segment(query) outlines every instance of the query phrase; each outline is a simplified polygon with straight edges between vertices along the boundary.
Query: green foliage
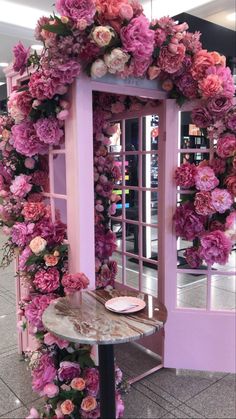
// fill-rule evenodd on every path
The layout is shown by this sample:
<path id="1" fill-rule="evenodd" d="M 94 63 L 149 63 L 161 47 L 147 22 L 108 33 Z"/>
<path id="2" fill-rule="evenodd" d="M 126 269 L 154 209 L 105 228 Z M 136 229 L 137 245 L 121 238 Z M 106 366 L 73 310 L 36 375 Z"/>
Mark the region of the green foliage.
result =
<path id="1" fill-rule="evenodd" d="M 52 20 L 56 20 L 56 24 L 50 25 L 52 24 L 46 24 L 42 26 L 42 30 L 43 29 L 61 36 L 64 36 L 73 35 L 72 31 L 69 29 L 68 24 L 62 22 L 60 18 L 54 15 L 53 18 L 51 15 Z"/>

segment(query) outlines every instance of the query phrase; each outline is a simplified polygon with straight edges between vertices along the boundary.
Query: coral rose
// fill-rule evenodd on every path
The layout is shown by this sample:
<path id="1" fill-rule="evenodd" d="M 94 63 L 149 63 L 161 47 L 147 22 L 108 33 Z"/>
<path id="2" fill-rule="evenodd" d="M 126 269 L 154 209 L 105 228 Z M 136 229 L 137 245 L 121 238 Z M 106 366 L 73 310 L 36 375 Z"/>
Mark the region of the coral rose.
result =
<path id="1" fill-rule="evenodd" d="M 86 412 L 90 412 L 96 408 L 97 406 L 97 402 L 95 398 L 91 396 L 86 396 L 82 401 L 81 405 L 81 409 L 85 411 Z"/>
<path id="2" fill-rule="evenodd" d="M 201 93 L 203 98 L 207 98 L 214 97 L 221 93 L 222 93 L 223 89 L 221 82 L 221 81 L 217 75 L 211 74 L 209 75 L 199 82 L 199 89 Z"/>
<path id="3" fill-rule="evenodd" d="M 59 258 L 59 257 L 54 255 L 48 254 L 47 253 L 44 257 L 45 265 L 49 267 L 52 266 L 56 266 L 58 264 Z"/>
<path id="4" fill-rule="evenodd" d="M 47 241 L 43 238 L 40 236 L 36 236 L 35 238 L 31 240 L 29 246 L 32 252 L 37 255 L 38 254 L 39 254 L 43 251 L 44 251 L 47 245 Z"/>
<path id="5" fill-rule="evenodd" d="M 71 388 L 75 390 L 82 391 L 85 389 L 86 384 L 83 378 L 77 377 L 72 380 L 70 384 Z"/>
<path id="6" fill-rule="evenodd" d="M 214 58 L 211 54 L 211 53 L 206 50 L 200 50 L 194 55 L 194 59 L 193 64 L 191 71 L 193 78 L 197 80 L 202 79 L 205 77 L 206 70 L 210 67 L 215 64 Z"/>
<path id="7" fill-rule="evenodd" d="M 71 400 L 68 399 L 64 401 L 60 406 L 61 412 L 65 415 L 69 415 L 74 411 L 74 407 L 75 407 Z"/>

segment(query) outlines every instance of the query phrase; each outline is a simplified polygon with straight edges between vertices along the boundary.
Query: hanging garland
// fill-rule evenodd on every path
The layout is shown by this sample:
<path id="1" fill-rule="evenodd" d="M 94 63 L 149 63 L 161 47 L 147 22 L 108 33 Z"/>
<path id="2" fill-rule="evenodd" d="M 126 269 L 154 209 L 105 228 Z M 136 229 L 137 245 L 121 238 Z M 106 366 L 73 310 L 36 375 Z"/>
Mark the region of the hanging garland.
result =
<path id="1" fill-rule="evenodd" d="M 48 171 L 46 156 L 50 146 L 59 146 L 64 137 L 64 122 L 68 116 L 70 104 L 66 98 L 69 86 L 82 71 L 97 79 L 109 73 L 120 77 L 146 77 L 152 80 L 158 79 L 170 98 L 175 98 L 180 104 L 189 99 L 200 99 L 200 104 L 192 113 L 192 120 L 215 145 L 215 157 L 198 165 L 184 163 L 176 170 L 175 179 L 178 186 L 190 192 L 188 199 L 177 208 L 175 216 L 176 234 L 186 240 L 193 241 L 193 247 L 186 250 L 185 258 L 190 267 L 199 267 L 203 261 L 210 265 L 216 262 L 226 264 L 236 235 L 234 230 L 236 215 L 235 207 L 236 185 L 236 109 L 233 105 L 234 85 L 230 69 L 225 66 L 225 56 L 202 49 L 199 32 L 189 33 L 187 23 L 178 24 L 168 17 L 154 20 L 150 23 L 143 13 L 142 7 L 137 0 L 56 0 L 56 9 L 60 16 L 42 17 L 38 22 L 34 36 L 45 45 L 41 55 L 33 54 L 20 43 L 14 49 L 14 70 L 22 74 L 27 70 L 29 75 L 29 85 L 13 90 L 8 103 L 9 116 L 0 116 L 0 218 L 4 233 L 10 236 L 5 246 L 3 265 L 8 264 L 17 248 L 19 255 L 19 275 L 29 288 L 29 297 L 20 303 L 22 319 L 20 326 L 24 329 L 27 320 L 31 332 L 38 340 L 38 350 L 30 355 L 30 362 L 34 390 L 46 397 L 45 410 L 41 415 L 32 407 L 29 418 L 46 417 L 94 418 L 99 417 L 99 401 L 98 372 L 90 356 L 89 348 L 62 341 L 44 330 L 42 322 L 42 313 L 52 300 L 61 296 L 87 287 L 89 281 L 83 273 L 69 274 L 67 268 L 67 247 L 63 244 L 66 228 L 57 213 L 54 223 L 51 217 L 50 207 L 44 203 L 42 193 L 47 191 Z M 95 237 L 97 286 L 102 287 L 113 284 L 117 271 L 116 263 L 110 259 L 116 247 L 114 234 L 110 231 L 110 216 L 115 214 L 118 197 L 113 192 L 114 184 L 120 177 L 120 171 L 108 151 L 109 137 L 115 130 L 109 121 L 111 114 L 145 105 L 136 99 L 130 104 L 128 98 L 121 96 L 117 98 L 99 94 L 94 100 Z M 124 408 L 119 392 L 117 395 L 117 417 L 122 416 Z M 117 368 L 117 386 L 121 381 L 121 372 Z"/>

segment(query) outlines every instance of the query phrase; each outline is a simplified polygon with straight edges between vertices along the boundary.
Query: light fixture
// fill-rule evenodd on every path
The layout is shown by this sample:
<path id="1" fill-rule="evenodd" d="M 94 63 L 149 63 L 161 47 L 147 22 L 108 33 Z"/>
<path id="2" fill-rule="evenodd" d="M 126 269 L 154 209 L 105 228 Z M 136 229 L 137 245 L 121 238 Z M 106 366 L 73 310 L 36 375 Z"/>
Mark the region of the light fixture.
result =
<path id="1" fill-rule="evenodd" d="M 227 20 L 234 21 L 236 21 L 236 12 L 229 14 L 226 16 Z"/>
<path id="2" fill-rule="evenodd" d="M 0 8 L 1 12 L 0 17 L 0 22 L 2 22 L 13 25 L 31 29 L 35 29 L 36 24 L 38 19 L 43 16 L 48 16 L 49 12 L 16 3 L 9 2 L 5 0 L 0 0 Z"/>
<path id="3" fill-rule="evenodd" d="M 7 67 L 8 65 L 8 63 L 6 62 L 0 62 L 0 67 Z"/>
<path id="4" fill-rule="evenodd" d="M 31 49 L 37 51 L 41 51 L 43 49 L 43 45 L 39 44 L 33 44 L 35 45 L 31 45 Z"/>
<path id="5" fill-rule="evenodd" d="M 212 0 L 183 0 L 175 2 L 172 0 L 166 0 L 161 2 L 154 0 L 143 0 L 142 3 L 144 10 L 144 12 L 149 19 L 158 18 L 165 16 L 174 16 L 183 12 L 187 12 L 190 10 L 211 2 Z"/>
<path id="6" fill-rule="evenodd" d="M 0 80 L 0 86 L 7 84 L 5 83 L 7 82 L 1 82 Z"/>

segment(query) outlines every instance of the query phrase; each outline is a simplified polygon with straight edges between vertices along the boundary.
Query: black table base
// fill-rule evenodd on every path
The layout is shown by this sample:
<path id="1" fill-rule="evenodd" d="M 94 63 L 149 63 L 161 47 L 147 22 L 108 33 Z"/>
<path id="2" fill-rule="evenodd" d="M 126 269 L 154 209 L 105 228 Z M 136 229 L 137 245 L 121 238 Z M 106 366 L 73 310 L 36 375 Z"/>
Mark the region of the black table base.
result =
<path id="1" fill-rule="evenodd" d="M 100 411 L 101 419 L 115 419 L 116 417 L 115 387 L 115 377 L 114 354 L 114 349 L 113 345 L 98 345 L 99 359 L 100 386 Z"/>

